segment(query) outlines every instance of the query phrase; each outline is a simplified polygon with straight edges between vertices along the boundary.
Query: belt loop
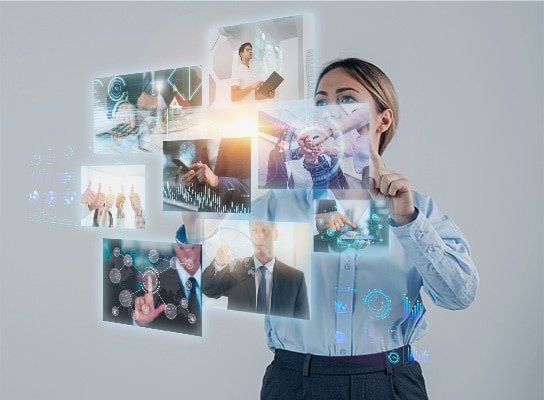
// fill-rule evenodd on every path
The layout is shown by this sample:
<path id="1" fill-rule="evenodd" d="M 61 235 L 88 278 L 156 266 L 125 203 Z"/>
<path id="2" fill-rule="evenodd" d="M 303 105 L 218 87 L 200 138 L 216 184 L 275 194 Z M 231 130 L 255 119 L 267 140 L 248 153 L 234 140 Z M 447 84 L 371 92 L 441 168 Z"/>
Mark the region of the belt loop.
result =
<path id="1" fill-rule="evenodd" d="M 312 355 L 310 354 L 306 354 L 305 358 L 303 363 L 302 376 L 305 377 L 309 376 L 310 363 Z"/>
<path id="2" fill-rule="evenodd" d="M 392 373 L 392 368 L 390 364 L 386 362 L 386 373 L 387 375 L 391 375 Z"/>

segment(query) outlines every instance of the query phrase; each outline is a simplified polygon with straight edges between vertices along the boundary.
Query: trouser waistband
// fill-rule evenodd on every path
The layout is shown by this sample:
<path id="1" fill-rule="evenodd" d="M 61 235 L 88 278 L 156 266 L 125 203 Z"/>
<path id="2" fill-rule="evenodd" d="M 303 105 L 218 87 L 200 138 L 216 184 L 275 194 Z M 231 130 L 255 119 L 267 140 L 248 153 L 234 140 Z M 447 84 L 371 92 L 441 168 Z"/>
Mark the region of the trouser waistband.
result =
<path id="1" fill-rule="evenodd" d="M 410 346 L 408 345 L 402 347 L 384 352 L 372 354 L 355 356 L 321 356 L 294 352 L 278 349 L 276 350 L 274 362 L 278 365 L 288 369 L 302 372 L 302 376 L 307 376 L 311 373 L 315 374 L 332 375 L 359 374 L 371 373 L 385 370 L 390 373 L 392 368 L 404 365 L 414 361 L 412 355 Z"/>

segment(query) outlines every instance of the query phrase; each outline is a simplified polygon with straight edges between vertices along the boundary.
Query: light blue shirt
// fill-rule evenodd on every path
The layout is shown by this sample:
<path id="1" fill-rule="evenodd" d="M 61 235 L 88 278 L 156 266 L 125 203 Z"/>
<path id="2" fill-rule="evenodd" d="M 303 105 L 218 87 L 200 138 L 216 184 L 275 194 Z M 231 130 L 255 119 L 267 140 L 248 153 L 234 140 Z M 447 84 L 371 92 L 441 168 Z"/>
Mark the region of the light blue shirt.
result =
<path id="1" fill-rule="evenodd" d="M 329 356 L 360 355 L 383 352 L 412 343 L 423 336 L 427 329 L 420 291 L 422 287 L 435 304 L 452 310 L 466 308 L 474 299 L 479 281 L 478 274 L 470 255 L 469 246 L 458 227 L 445 215 L 441 213 L 432 199 L 413 192 L 415 206 L 418 211 L 417 216 L 411 223 L 398 227 L 389 219 L 389 250 L 385 252 L 371 251 L 372 245 L 364 250 L 349 249 L 343 252 L 312 253 L 312 292 L 311 317 L 310 321 L 267 315 L 265 321 L 268 344 L 271 349 L 283 349 L 295 352 Z M 285 221 L 314 223 L 312 192 L 303 190 L 279 191 L 272 190 L 253 202 L 251 218 Z"/>

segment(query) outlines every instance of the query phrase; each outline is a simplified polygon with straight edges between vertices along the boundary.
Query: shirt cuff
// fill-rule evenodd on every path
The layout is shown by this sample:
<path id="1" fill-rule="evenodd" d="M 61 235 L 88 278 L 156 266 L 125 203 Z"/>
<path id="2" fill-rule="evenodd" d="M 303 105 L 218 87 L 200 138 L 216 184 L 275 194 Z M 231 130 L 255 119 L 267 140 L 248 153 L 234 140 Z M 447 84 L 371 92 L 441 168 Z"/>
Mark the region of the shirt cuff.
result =
<path id="1" fill-rule="evenodd" d="M 421 263 L 428 264 L 428 263 L 435 264 L 439 262 L 444 256 L 444 242 L 436 230 L 426 216 L 416 208 L 416 214 L 414 219 L 405 225 L 399 226 L 389 217 L 390 230 L 400 242 L 409 257 L 417 264 Z"/>

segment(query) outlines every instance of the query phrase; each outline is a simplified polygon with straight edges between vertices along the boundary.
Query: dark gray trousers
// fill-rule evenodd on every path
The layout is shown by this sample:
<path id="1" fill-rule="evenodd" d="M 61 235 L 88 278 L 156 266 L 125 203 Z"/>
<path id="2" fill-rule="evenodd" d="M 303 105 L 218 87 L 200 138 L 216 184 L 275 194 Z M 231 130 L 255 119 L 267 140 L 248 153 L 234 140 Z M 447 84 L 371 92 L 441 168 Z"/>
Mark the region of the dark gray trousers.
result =
<path id="1" fill-rule="evenodd" d="M 428 400 L 423 376 L 419 363 L 413 361 L 400 363 L 396 365 L 387 362 L 368 365 L 349 361 L 349 358 L 339 357 L 328 357 L 308 355 L 281 350 L 276 350 L 275 358 L 267 368 L 263 380 L 261 392 L 261 400 L 388 400 Z"/>

